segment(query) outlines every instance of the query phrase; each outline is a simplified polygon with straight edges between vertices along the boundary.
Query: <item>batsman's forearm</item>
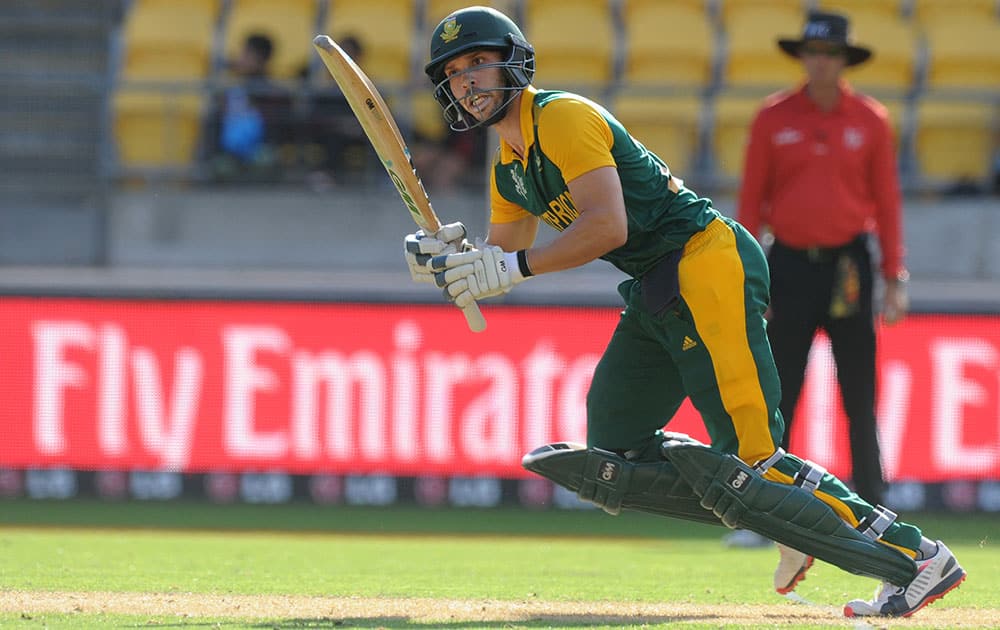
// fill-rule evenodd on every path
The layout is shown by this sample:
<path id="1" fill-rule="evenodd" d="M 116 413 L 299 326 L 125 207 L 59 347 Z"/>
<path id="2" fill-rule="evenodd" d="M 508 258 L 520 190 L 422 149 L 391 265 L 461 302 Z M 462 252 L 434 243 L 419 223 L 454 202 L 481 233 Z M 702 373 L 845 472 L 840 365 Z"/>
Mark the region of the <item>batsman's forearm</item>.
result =
<path id="1" fill-rule="evenodd" d="M 528 249 L 526 255 L 529 266 L 535 275 L 565 270 L 581 266 L 596 259 L 625 244 L 627 237 L 627 225 L 621 225 L 616 215 L 597 213 L 584 213 L 550 243 Z"/>

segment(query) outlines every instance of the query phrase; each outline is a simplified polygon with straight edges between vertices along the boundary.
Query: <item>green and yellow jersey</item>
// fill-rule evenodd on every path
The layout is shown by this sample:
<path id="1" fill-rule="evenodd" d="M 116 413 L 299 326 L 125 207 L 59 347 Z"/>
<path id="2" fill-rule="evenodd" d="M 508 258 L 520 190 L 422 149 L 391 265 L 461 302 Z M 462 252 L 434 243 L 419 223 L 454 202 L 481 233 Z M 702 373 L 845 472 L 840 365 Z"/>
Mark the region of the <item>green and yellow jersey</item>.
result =
<path id="1" fill-rule="evenodd" d="M 561 232 L 579 216 L 566 183 L 585 173 L 604 166 L 616 167 L 621 180 L 628 221 L 628 238 L 625 244 L 601 257 L 633 277 L 639 278 L 658 260 L 668 253 L 682 248 L 692 235 L 703 230 L 718 214 L 708 199 L 699 197 L 674 179 L 664 161 L 635 140 L 612 114 L 596 103 L 577 95 L 561 91 L 541 91 L 529 86 L 523 93 L 521 103 L 521 130 L 527 155 L 523 160 L 502 140 L 491 171 L 491 221 L 497 223 L 513 222 L 532 214 Z"/>

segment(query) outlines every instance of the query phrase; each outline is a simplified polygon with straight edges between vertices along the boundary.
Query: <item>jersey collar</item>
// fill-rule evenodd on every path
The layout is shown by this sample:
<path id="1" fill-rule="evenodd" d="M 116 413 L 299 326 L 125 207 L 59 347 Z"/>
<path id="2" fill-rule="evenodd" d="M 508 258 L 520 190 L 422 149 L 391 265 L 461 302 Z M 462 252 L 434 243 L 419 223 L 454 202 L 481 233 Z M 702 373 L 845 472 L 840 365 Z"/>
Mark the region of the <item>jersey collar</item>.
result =
<path id="1" fill-rule="evenodd" d="M 533 114 L 532 110 L 538 90 L 534 87 L 530 85 L 522 90 L 521 94 L 519 114 L 520 129 L 521 135 L 525 145 L 525 158 L 533 143 L 534 135 L 533 129 L 534 125 Z M 501 139 L 500 147 L 501 163 L 509 163 L 518 158 L 509 144 Z"/>
<path id="2" fill-rule="evenodd" d="M 838 87 L 840 95 L 837 104 L 830 113 L 841 113 L 847 111 L 849 107 L 849 102 L 853 100 L 854 94 L 854 90 L 846 80 L 842 78 L 838 82 Z M 803 83 L 800 87 L 797 94 L 800 107 L 806 111 L 815 112 L 820 111 L 817 105 L 807 94 L 807 83 Z"/>

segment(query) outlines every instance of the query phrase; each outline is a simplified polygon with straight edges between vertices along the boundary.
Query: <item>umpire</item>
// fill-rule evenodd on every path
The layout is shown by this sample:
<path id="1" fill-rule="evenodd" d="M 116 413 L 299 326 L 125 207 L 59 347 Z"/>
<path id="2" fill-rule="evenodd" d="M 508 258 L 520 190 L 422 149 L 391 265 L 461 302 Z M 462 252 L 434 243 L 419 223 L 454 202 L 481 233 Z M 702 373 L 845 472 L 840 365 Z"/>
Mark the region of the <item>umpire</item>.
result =
<path id="1" fill-rule="evenodd" d="M 757 114 L 751 129 L 742 180 L 737 218 L 752 233 L 760 237 L 765 226 L 775 238 L 768 255 L 771 279 L 771 304 L 768 331 L 782 389 L 780 408 L 787 424 L 782 446 L 787 449 L 813 337 L 822 327 L 830 338 L 843 404 L 848 417 L 855 491 L 871 504 L 880 504 L 884 487 L 875 415 L 876 375 L 876 341 L 873 300 L 875 277 L 868 236 L 877 234 L 881 252 L 881 273 L 884 279 L 883 320 L 892 325 L 905 316 L 907 305 L 901 221 L 901 200 L 893 135 L 885 108 L 877 100 L 855 92 L 841 76 L 845 68 L 866 62 L 872 50 L 852 43 L 846 16 L 816 11 L 808 15 L 801 39 L 778 39 L 781 51 L 800 60 L 807 78 L 805 85 L 770 96 Z"/>

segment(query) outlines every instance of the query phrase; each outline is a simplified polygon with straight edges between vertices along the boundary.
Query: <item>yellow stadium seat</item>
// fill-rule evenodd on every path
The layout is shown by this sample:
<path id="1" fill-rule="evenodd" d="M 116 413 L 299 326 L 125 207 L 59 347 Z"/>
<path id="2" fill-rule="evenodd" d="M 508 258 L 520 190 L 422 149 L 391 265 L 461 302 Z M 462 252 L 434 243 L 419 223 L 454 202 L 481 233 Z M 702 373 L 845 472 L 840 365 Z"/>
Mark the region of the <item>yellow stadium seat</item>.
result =
<path id="1" fill-rule="evenodd" d="M 928 49 L 928 58 L 926 74 L 926 85 L 930 88 L 968 88 L 995 91 L 1000 85 L 1000 20 L 983 19 L 971 14 L 956 14 L 949 18 L 930 22 L 924 26 Z"/>
<path id="2" fill-rule="evenodd" d="M 623 92 L 612 98 L 612 113 L 629 131 L 631 135 L 663 160 L 679 178 L 691 175 L 700 149 L 699 142 L 700 137 L 702 102 L 697 96 L 654 96 L 646 94 Z"/>
<path id="3" fill-rule="evenodd" d="M 810 0 L 763 0 L 719 0 L 719 13 L 723 22 L 728 26 L 733 16 L 746 10 L 774 10 L 789 13 L 794 13 L 800 17 L 800 23 L 805 8 L 809 5 Z"/>
<path id="4" fill-rule="evenodd" d="M 202 94 L 195 92 L 160 92 L 126 89 L 115 93 L 113 100 L 113 132 L 119 160 L 124 166 L 144 168 L 164 168 L 188 166 L 193 163 L 200 137 L 202 119 L 205 108 L 205 99 Z"/>
<path id="5" fill-rule="evenodd" d="M 716 172 L 724 178 L 730 180 L 739 180 L 742 176 L 743 165 L 750 126 L 765 99 L 737 94 L 722 94 L 716 98 L 713 110 L 713 121 L 711 127 L 711 143 Z"/>
<path id="6" fill-rule="evenodd" d="M 441 106 L 428 91 L 422 90 L 413 93 L 411 107 L 412 107 L 413 129 L 415 135 L 430 141 L 440 142 L 444 140 L 448 133 L 448 128 L 444 119 Z"/>
<path id="7" fill-rule="evenodd" d="M 877 91 L 881 90 L 902 91 L 909 90 L 913 85 L 915 74 L 915 60 L 919 51 L 917 36 L 911 23 L 894 16 L 877 12 L 858 11 L 852 18 L 852 32 L 855 40 L 861 44 L 870 47 L 875 53 L 866 63 L 847 69 L 846 75 L 852 84 L 862 89 Z"/>
<path id="8" fill-rule="evenodd" d="M 878 100 L 887 110 L 894 137 L 895 144 L 898 152 L 901 146 L 903 137 L 908 121 L 908 106 L 905 98 L 883 98 Z"/>
<path id="9" fill-rule="evenodd" d="M 543 87 L 566 89 L 603 87 L 612 77 L 615 35 L 607 0 L 526 0 L 523 33 L 536 49 L 538 84 Z"/>
<path id="10" fill-rule="evenodd" d="M 176 5 L 166 3 L 161 0 L 143 0 L 133 5 L 127 16 L 123 33 L 122 77 L 132 80 L 199 80 L 207 77 L 211 68 L 211 48 L 218 6 L 211 3 L 194 3 L 189 1 Z"/>
<path id="11" fill-rule="evenodd" d="M 233 0 L 226 28 L 224 49 L 227 57 L 231 59 L 238 56 L 247 36 L 257 32 L 271 37 L 274 48 L 269 67 L 271 76 L 278 79 L 296 78 L 308 65 L 314 54 L 310 40 L 316 35 L 317 8 L 315 0 L 283 0 L 279 2 L 272 0 Z"/>
<path id="12" fill-rule="evenodd" d="M 167 7 L 175 10 L 207 12 L 217 19 L 223 0 L 132 0 L 133 10 L 137 6 L 156 6 Z"/>
<path id="13" fill-rule="evenodd" d="M 468 7 L 472 4 L 479 4 L 482 6 L 488 6 L 488 3 L 471 3 L 466 0 L 426 0 L 424 13 L 422 21 L 425 29 L 428 32 L 434 28 L 447 16 L 457 10 Z"/>
<path id="14" fill-rule="evenodd" d="M 378 84 L 392 83 L 401 84 L 407 83 L 412 75 L 411 64 L 415 20 L 414 3 L 409 0 L 366 0 L 359 2 L 346 2 L 333 0 L 328 10 L 324 31 L 336 39 L 349 34 L 358 38 L 363 48 L 363 55 L 359 63 L 368 75 Z"/>
<path id="15" fill-rule="evenodd" d="M 799 63 L 782 52 L 777 45 L 778 37 L 797 37 L 801 32 L 804 14 L 798 10 L 774 7 L 750 7 L 739 10 L 731 9 L 726 24 L 726 57 L 722 82 L 729 86 L 750 86 L 774 88 L 782 87 L 802 81 L 804 75 Z"/>
<path id="16" fill-rule="evenodd" d="M 917 104 L 915 144 L 916 157 L 922 175 L 939 181 L 951 181 L 962 179 L 982 180 L 989 175 L 996 139 L 995 134 L 998 122 L 997 106 L 991 103 L 967 101 L 942 101 L 926 98 Z"/>
<path id="17" fill-rule="evenodd" d="M 936 22 L 947 21 L 957 17 L 971 16 L 988 21 L 998 19 L 997 6 L 996 0 L 912 0 L 912 13 L 915 20 L 926 26 Z"/>
<path id="18" fill-rule="evenodd" d="M 714 62 L 715 36 L 704 9 L 696 9 L 684 4 L 677 5 L 656 0 L 629 0 L 623 8 L 624 32 L 627 44 L 623 80 L 629 85 L 645 85 L 666 84 L 696 86 L 706 86 L 711 82 Z M 669 25 L 669 36 L 664 36 L 664 25 Z"/>
<path id="19" fill-rule="evenodd" d="M 860 13 L 877 13 L 883 16 L 899 18 L 902 12 L 902 0 L 818 0 L 816 8 L 820 10 L 829 11 L 845 14 L 852 20 L 852 26 Z"/>

